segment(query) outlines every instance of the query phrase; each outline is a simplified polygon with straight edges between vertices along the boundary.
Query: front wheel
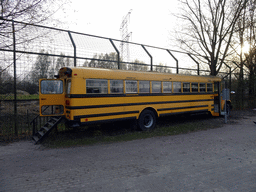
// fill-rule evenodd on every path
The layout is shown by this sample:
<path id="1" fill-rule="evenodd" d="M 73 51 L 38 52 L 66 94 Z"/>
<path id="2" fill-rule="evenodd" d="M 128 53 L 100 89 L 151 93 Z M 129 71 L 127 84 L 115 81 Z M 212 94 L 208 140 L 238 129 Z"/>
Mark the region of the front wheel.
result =
<path id="1" fill-rule="evenodd" d="M 149 110 L 144 110 L 140 115 L 140 116 L 138 120 L 138 124 L 139 128 L 143 131 L 148 131 L 154 129 L 156 125 L 156 116 L 153 111 Z"/>

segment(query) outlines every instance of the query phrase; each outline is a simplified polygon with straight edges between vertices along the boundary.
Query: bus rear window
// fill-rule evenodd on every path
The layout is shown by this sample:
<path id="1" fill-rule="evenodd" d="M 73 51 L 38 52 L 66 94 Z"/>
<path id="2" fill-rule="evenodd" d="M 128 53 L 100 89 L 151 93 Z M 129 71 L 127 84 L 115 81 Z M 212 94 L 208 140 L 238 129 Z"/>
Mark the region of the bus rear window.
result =
<path id="1" fill-rule="evenodd" d="M 108 82 L 107 80 L 95 79 L 90 79 L 86 80 L 86 92 L 89 94 L 96 94 L 94 93 L 103 94 L 107 94 L 108 92 Z"/>
<path id="2" fill-rule="evenodd" d="M 60 80 L 42 80 L 41 83 L 41 90 L 40 90 L 42 94 L 62 94 L 63 92 L 63 82 Z"/>

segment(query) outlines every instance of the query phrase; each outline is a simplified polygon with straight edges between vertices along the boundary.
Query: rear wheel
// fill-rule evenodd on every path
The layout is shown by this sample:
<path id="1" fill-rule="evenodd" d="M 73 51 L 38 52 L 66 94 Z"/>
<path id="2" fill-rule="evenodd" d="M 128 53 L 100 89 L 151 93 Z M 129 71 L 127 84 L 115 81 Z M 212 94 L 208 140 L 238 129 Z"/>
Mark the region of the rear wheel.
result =
<path id="1" fill-rule="evenodd" d="M 156 116 L 154 112 L 150 110 L 144 110 L 140 115 L 139 119 L 138 120 L 138 124 L 139 128 L 143 131 L 148 131 L 154 129 L 156 125 Z"/>

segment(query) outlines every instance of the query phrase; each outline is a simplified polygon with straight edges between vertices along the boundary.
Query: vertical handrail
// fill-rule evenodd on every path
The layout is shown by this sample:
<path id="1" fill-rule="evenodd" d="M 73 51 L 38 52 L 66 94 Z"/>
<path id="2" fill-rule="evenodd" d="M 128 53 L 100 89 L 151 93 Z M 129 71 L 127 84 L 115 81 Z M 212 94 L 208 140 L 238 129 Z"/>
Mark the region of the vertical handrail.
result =
<path id="1" fill-rule="evenodd" d="M 36 120 L 35 118 L 32 122 L 32 133 L 34 136 L 36 132 L 35 128 L 36 130 Z"/>
<path id="2" fill-rule="evenodd" d="M 32 129 L 33 136 L 37 131 L 36 130 L 36 126 L 39 124 L 40 128 L 42 124 L 41 119 L 40 113 L 39 115 L 38 115 L 29 123 L 32 124 L 32 127 L 33 131 Z M 45 108 L 42 112 L 43 112 L 49 108 L 49 106 Z M 48 115 L 47 117 L 47 122 L 48 120 Z M 39 122 L 38 121 L 39 118 Z M 45 121 L 44 122 L 45 124 Z"/>

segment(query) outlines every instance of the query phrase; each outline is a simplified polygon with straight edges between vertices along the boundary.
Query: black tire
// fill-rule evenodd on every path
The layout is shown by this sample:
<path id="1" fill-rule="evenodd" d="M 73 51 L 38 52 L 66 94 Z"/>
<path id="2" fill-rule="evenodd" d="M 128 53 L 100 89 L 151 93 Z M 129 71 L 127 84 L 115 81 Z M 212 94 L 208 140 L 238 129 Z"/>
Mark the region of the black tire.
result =
<path id="1" fill-rule="evenodd" d="M 156 125 L 156 116 L 154 112 L 150 110 L 144 110 L 140 115 L 138 121 L 138 126 L 140 130 L 145 131 L 149 131 L 154 129 Z"/>

